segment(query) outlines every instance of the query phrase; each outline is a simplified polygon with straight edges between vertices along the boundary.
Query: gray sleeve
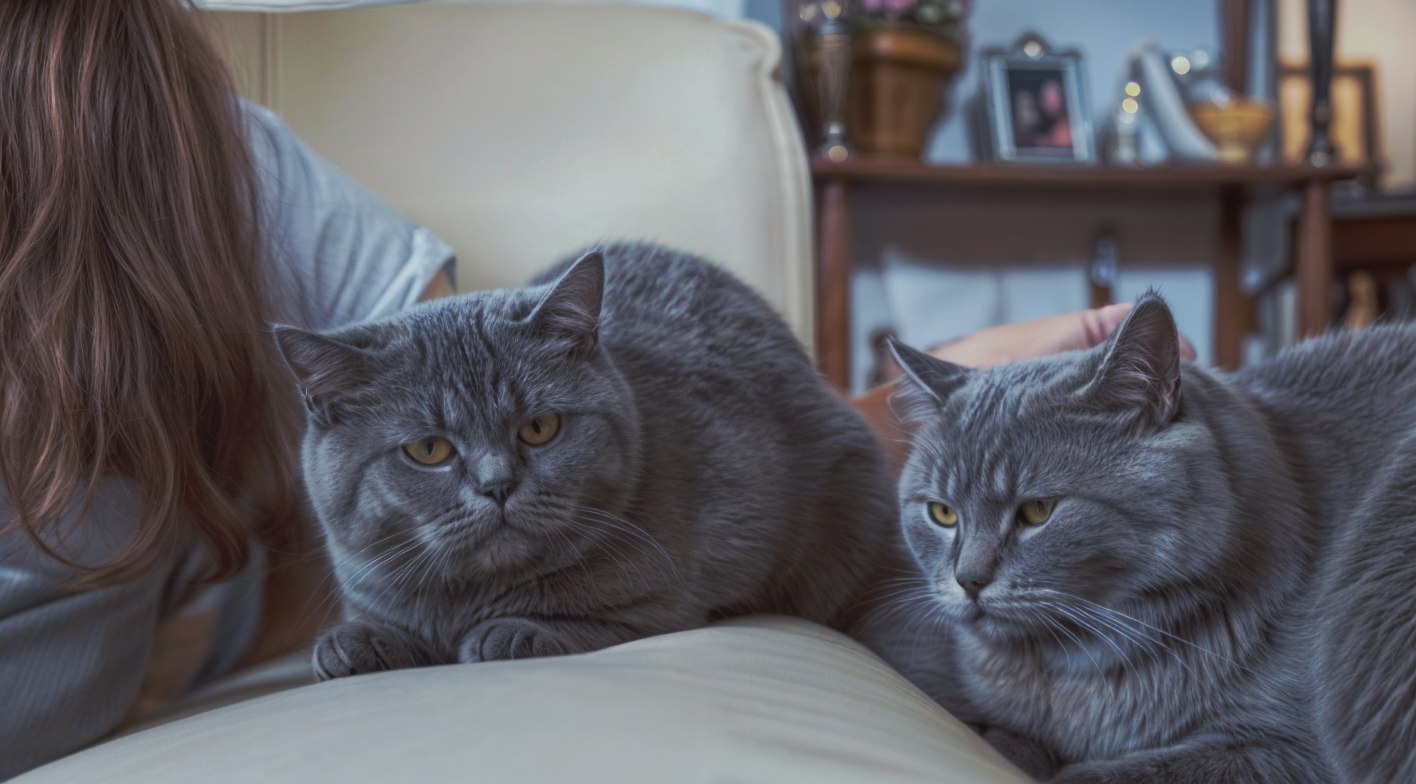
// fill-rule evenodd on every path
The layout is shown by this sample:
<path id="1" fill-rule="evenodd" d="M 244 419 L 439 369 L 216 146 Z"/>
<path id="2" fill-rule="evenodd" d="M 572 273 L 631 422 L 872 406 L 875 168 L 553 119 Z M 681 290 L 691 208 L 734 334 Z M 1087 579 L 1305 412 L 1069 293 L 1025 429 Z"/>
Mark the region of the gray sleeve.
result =
<path id="1" fill-rule="evenodd" d="M 160 570 L 135 581 L 80 593 L 64 589 L 76 572 L 40 554 L 20 531 L 0 534 L 0 713 L 0 781 L 84 747 L 112 731 L 128 713 L 139 691 L 156 627 L 168 574 Z M 129 482 L 107 479 L 99 485 L 88 519 L 67 539 L 62 550 L 79 562 L 96 563 L 109 558 L 126 542 L 136 520 L 138 495 Z M 4 494 L 0 492 L 0 520 L 9 520 L 12 514 Z"/>
<path id="2" fill-rule="evenodd" d="M 271 274 L 279 320 L 313 330 L 334 328 L 355 321 L 384 317 L 414 304 L 438 270 L 454 273 L 455 251 L 431 231 L 412 222 L 368 189 L 311 150 L 277 115 L 263 107 L 245 102 L 249 142 L 261 183 L 273 266 Z"/>

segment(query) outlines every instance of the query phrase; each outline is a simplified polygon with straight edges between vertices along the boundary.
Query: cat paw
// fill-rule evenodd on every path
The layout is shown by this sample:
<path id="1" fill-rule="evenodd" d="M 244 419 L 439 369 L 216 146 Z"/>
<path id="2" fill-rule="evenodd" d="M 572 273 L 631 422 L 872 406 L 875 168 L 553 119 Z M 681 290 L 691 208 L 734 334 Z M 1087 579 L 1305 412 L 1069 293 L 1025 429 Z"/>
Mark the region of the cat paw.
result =
<path id="1" fill-rule="evenodd" d="M 317 681 L 321 682 L 335 678 L 366 673 L 422 666 L 433 663 L 431 658 L 419 643 L 404 632 L 364 622 L 357 621 L 339 625 L 325 632 L 316 643 L 313 655 L 313 667 Z"/>
<path id="2" fill-rule="evenodd" d="M 483 662 L 560 655 L 570 652 L 557 635 L 545 626 L 536 622 L 519 618 L 501 618 L 483 622 L 472 629 L 463 639 L 459 647 L 459 662 Z"/>

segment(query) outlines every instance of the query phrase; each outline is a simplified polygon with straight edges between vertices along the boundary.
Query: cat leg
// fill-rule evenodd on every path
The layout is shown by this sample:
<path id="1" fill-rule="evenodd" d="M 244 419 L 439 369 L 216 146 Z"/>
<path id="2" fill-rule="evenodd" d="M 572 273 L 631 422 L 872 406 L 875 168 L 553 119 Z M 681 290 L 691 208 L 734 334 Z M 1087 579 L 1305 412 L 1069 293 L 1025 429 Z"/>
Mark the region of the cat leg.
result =
<path id="1" fill-rule="evenodd" d="M 429 648 L 410 634 L 394 628 L 361 621 L 355 621 L 338 625 L 324 632 L 315 645 L 313 656 L 313 667 L 317 681 L 324 681 L 339 677 L 379 671 L 425 666 L 439 662 Z"/>
<path id="2" fill-rule="evenodd" d="M 1244 743 L 1237 740 L 1232 743 L 1199 742 L 1139 752 L 1109 760 L 1099 760 L 1067 765 L 1047 782 L 1051 784 L 1323 784 L 1332 781 L 1332 776 L 1315 749 L 1302 747 L 1295 742 Z"/>
<path id="3" fill-rule="evenodd" d="M 1393 454 L 1383 478 L 1375 483 L 1366 501 L 1336 529 L 1346 536 L 1335 548 L 1320 583 L 1315 615 L 1319 628 L 1312 675 L 1316 687 L 1319 734 L 1342 781 L 1363 784 L 1370 782 L 1416 782 L 1416 657 L 1412 653 L 1416 640 L 1416 437 L 1409 437 Z"/>
<path id="4" fill-rule="evenodd" d="M 534 619 L 519 617 L 503 617 L 485 621 L 472 628 L 462 639 L 458 646 L 458 661 L 466 663 L 562 655 L 592 651 L 652 635 L 620 623 L 590 620 Z"/>

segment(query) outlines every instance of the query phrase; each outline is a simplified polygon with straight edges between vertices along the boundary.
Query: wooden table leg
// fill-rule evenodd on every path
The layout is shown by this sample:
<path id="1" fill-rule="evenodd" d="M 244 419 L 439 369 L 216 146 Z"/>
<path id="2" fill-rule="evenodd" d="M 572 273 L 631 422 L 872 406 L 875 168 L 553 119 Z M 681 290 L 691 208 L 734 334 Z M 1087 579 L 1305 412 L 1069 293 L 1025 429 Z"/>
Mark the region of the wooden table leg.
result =
<path id="1" fill-rule="evenodd" d="M 1220 191 L 1219 222 L 1214 270 L 1214 365 L 1225 370 L 1236 370 L 1242 362 L 1243 341 L 1247 330 L 1246 299 L 1241 288 L 1240 274 L 1242 254 L 1242 227 L 1243 193 L 1237 186 L 1226 186 Z"/>
<path id="2" fill-rule="evenodd" d="M 815 321 L 816 350 L 819 368 L 826 379 L 843 390 L 850 389 L 850 320 L 849 313 L 850 279 L 852 264 L 848 185 L 844 179 L 827 179 L 823 184 L 821 197 L 815 286 L 816 294 Z"/>
<path id="3" fill-rule="evenodd" d="M 1332 320 L 1331 305 L 1332 282 L 1331 231 L 1328 182 L 1315 180 L 1306 183 L 1298 235 L 1296 275 L 1298 286 L 1299 337 L 1311 337 L 1327 330 Z"/>

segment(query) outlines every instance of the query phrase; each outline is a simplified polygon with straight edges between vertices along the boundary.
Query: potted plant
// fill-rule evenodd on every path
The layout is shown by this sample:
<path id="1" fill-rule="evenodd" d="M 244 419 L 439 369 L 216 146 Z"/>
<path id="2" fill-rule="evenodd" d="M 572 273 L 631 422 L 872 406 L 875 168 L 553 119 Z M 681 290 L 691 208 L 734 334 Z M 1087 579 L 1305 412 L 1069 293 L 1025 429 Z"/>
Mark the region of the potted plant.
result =
<path id="1" fill-rule="evenodd" d="M 943 108 L 943 87 L 963 64 L 959 30 L 967 8 L 962 0 L 856 0 L 851 13 L 855 27 L 849 107 L 847 120 L 849 137 L 859 151 L 867 154 L 918 158 L 925 147 L 928 131 Z"/>

